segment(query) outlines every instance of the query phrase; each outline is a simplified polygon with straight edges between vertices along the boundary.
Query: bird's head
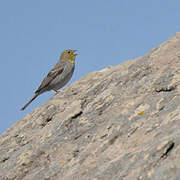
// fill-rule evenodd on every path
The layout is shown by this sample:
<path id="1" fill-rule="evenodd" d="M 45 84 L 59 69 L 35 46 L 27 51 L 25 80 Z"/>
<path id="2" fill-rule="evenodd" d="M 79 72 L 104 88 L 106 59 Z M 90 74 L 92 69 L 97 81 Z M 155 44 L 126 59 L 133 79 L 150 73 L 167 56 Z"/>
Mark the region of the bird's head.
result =
<path id="1" fill-rule="evenodd" d="M 73 64 L 75 63 L 75 59 L 77 55 L 75 52 L 77 52 L 77 50 L 73 50 L 69 49 L 68 50 L 64 50 L 61 55 L 60 59 L 63 60 L 67 61 Z"/>

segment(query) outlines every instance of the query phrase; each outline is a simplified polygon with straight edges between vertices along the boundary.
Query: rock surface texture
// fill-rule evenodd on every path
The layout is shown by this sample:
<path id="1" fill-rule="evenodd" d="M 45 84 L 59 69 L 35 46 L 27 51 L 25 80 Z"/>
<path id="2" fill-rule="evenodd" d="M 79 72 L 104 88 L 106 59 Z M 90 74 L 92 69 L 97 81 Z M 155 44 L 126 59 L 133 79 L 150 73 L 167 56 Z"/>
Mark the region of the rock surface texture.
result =
<path id="1" fill-rule="evenodd" d="M 144 56 L 113 67 L 108 67 L 100 71 L 90 73 L 83 78 L 64 88 L 43 105 L 37 108 L 1 135 L 0 140 L 0 180 L 89 180 L 176 180 L 180 179 L 180 33 L 176 33 L 174 36 L 158 47 L 155 48 Z"/>

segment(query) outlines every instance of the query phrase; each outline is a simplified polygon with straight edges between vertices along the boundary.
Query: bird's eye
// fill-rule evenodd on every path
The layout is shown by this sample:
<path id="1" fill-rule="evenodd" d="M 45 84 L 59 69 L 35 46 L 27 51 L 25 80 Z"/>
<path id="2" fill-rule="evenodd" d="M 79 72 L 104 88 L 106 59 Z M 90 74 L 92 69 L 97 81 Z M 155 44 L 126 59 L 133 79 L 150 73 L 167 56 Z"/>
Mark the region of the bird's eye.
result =
<path id="1" fill-rule="evenodd" d="M 69 54 L 72 52 L 68 51 Z"/>

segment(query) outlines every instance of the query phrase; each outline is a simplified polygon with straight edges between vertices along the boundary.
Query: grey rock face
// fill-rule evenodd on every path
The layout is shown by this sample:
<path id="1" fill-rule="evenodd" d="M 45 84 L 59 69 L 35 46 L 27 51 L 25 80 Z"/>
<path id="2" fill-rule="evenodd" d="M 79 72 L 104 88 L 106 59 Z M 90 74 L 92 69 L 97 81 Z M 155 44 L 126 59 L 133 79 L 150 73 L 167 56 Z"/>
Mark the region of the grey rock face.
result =
<path id="1" fill-rule="evenodd" d="M 55 180 L 59 179 L 70 180 L 110 180 L 176 180 L 180 179 L 180 33 L 176 33 L 173 37 L 144 56 L 124 63 L 114 67 L 108 67 L 101 71 L 90 73 L 83 78 L 67 87 L 63 88 L 59 93 L 52 97 L 49 101 L 26 116 L 5 132 L 0 138 L 0 180 Z"/>

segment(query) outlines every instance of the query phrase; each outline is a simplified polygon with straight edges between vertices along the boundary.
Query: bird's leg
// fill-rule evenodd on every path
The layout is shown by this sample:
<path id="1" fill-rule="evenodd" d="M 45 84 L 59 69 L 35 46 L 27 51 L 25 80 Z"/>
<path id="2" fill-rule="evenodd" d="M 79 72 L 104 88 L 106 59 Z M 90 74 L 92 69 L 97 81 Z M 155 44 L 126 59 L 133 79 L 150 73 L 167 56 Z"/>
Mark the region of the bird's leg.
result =
<path id="1" fill-rule="evenodd" d="M 56 90 L 51 90 L 52 92 L 56 94 L 58 91 Z"/>

